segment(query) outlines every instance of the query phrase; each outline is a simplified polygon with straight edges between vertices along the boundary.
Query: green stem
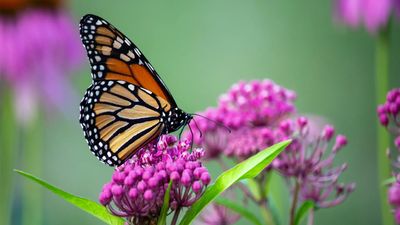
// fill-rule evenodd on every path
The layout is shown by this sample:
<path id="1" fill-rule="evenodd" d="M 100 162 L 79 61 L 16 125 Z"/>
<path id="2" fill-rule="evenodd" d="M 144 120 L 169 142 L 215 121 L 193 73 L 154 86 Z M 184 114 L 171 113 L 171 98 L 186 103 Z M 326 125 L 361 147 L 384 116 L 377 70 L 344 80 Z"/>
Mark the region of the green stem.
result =
<path id="1" fill-rule="evenodd" d="M 267 207 L 268 203 L 268 194 L 267 185 L 269 181 L 270 175 L 267 173 L 265 173 L 258 177 L 259 179 L 255 178 L 257 179 L 257 183 L 259 186 L 260 193 L 261 197 L 261 199 L 257 202 L 260 208 L 262 217 L 263 217 L 267 225 L 276 225 L 276 223 L 272 214 L 269 208 Z"/>
<path id="2" fill-rule="evenodd" d="M 40 177 L 41 177 L 42 173 L 42 159 L 43 155 L 42 130 L 42 126 L 41 116 L 37 116 L 39 117 L 35 118 L 23 127 L 22 132 L 23 141 L 22 144 L 22 166 L 26 172 L 28 171 Z M 22 191 L 23 200 L 22 225 L 38 225 L 43 224 L 43 217 L 42 219 L 43 212 L 42 195 L 42 191 L 41 187 L 29 181 L 24 181 Z"/>
<path id="3" fill-rule="evenodd" d="M 11 91 L 2 86 L 1 98 L 0 129 L 0 150 L 1 154 L 0 161 L 0 179 L 2 184 L 0 194 L 0 224 L 11 224 L 11 211 L 12 207 L 13 185 L 14 181 L 13 176 L 13 167 L 15 167 L 16 149 L 16 145 L 17 133 L 16 126 L 13 109 L 12 98 Z"/>
<path id="4" fill-rule="evenodd" d="M 176 225 L 178 220 L 181 209 L 180 207 L 178 208 L 177 208 L 174 214 L 173 218 L 171 222 L 171 225 Z"/>
<path id="5" fill-rule="evenodd" d="M 314 208 L 311 208 L 309 212 L 307 225 L 313 225 L 314 223 Z"/>
<path id="6" fill-rule="evenodd" d="M 382 181 L 386 180 L 390 175 L 391 171 L 390 166 L 390 162 L 385 153 L 387 148 L 390 146 L 390 138 L 386 130 L 376 122 L 377 130 L 377 154 L 379 173 L 379 181 L 378 183 L 380 191 L 380 197 L 382 221 L 382 225 L 394 225 L 393 215 L 391 213 L 390 207 L 387 200 L 387 190 L 386 186 L 380 185 Z M 381 104 L 385 101 L 385 97 L 388 90 L 389 76 L 389 32 L 387 28 L 379 33 L 376 42 L 376 56 L 375 60 L 376 65 L 375 78 L 375 85 L 376 105 Z"/>
<path id="7" fill-rule="evenodd" d="M 262 216 L 265 221 L 265 224 L 270 225 L 274 225 L 276 224 L 273 219 L 272 213 L 270 211 L 266 206 L 265 204 L 259 204 L 260 209 L 261 213 Z"/>
<path id="8" fill-rule="evenodd" d="M 290 225 L 294 225 L 295 223 L 295 217 L 297 205 L 299 192 L 300 190 L 300 185 L 298 181 L 296 179 L 295 184 L 295 186 L 293 192 L 293 197 L 290 210 L 290 219 L 289 223 Z"/>

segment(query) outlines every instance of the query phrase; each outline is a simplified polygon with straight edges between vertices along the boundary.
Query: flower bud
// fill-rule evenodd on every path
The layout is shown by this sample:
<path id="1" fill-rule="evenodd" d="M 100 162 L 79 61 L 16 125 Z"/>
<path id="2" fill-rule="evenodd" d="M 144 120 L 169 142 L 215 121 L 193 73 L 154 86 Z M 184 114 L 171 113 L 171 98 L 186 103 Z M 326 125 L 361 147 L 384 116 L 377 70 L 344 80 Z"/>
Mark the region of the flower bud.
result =
<path id="1" fill-rule="evenodd" d="M 210 183 L 211 179 L 211 178 L 208 172 L 203 172 L 200 179 L 201 179 L 201 180 L 204 185 L 208 185 Z"/>
<path id="2" fill-rule="evenodd" d="M 123 192 L 123 190 L 121 186 L 119 185 L 113 185 L 111 189 L 111 193 L 112 193 L 114 197 L 119 198 L 122 196 Z"/>
<path id="3" fill-rule="evenodd" d="M 383 114 L 379 115 L 379 122 L 384 126 L 388 126 L 389 122 L 389 119 L 386 114 Z"/>
<path id="4" fill-rule="evenodd" d="M 183 171 L 181 179 L 181 183 L 186 187 L 189 187 L 191 184 L 192 179 L 190 173 L 186 170 L 184 171 Z"/>
<path id="5" fill-rule="evenodd" d="M 389 203 L 398 207 L 400 206 L 400 184 L 396 182 L 389 188 L 388 193 L 388 195 Z"/>
<path id="6" fill-rule="evenodd" d="M 153 192 L 151 190 L 147 190 L 145 191 L 143 196 L 145 200 L 151 200 L 153 197 Z"/>
<path id="7" fill-rule="evenodd" d="M 333 151 L 336 152 L 346 145 L 347 145 L 347 138 L 343 135 L 339 135 L 336 137 L 336 141 L 334 147 L 333 146 Z"/>
<path id="8" fill-rule="evenodd" d="M 170 179 L 175 182 L 179 180 L 180 178 L 180 176 L 178 172 L 175 171 L 170 174 Z"/>
<path id="9" fill-rule="evenodd" d="M 193 182 L 192 188 L 193 190 L 196 194 L 201 192 L 202 188 L 202 186 L 201 182 L 197 181 Z"/>
<path id="10" fill-rule="evenodd" d="M 136 188 L 132 188 L 130 189 L 128 194 L 131 199 L 136 199 L 138 195 L 138 190 Z"/>
<path id="11" fill-rule="evenodd" d="M 324 128 L 322 135 L 323 137 L 326 141 L 330 141 L 333 136 L 335 132 L 335 130 L 333 126 L 331 125 L 326 125 Z"/>

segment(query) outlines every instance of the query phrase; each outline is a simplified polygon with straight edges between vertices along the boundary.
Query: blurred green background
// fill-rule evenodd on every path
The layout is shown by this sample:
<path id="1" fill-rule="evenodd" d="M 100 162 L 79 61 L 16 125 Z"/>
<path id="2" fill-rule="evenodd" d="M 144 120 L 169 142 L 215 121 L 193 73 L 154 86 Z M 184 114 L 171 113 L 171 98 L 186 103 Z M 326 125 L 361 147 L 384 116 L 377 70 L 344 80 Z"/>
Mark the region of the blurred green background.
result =
<path id="1" fill-rule="evenodd" d="M 256 0 L 246 1 L 241 0 L 141 1 L 131 0 L 109 1 L 105 0 L 89 1 L 73 0 L 69 6 L 76 20 L 77 30 L 79 18 L 86 13 L 97 14 L 109 20 L 137 44 L 165 81 L 181 108 L 189 112 L 201 111 L 208 106 L 214 106 L 218 96 L 239 80 L 263 79 L 268 78 L 285 87 L 296 91 L 298 96 L 297 105 L 299 112 L 324 116 L 335 125 L 338 132 L 348 136 L 349 144 L 338 156 L 336 163 L 348 162 L 349 167 L 342 177 L 343 182 L 355 181 L 357 185 L 356 191 L 341 205 L 330 209 L 318 211 L 314 224 L 380 224 L 376 155 L 375 126 L 376 121 L 374 89 L 374 39 L 362 29 L 353 30 L 337 25 L 332 18 L 332 2 L 319 0 L 289 1 Z M 103 184 L 109 180 L 113 169 L 98 162 L 89 151 L 78 122 L 78 99 L 72 115 L 52 117 L 44 122 L 44 179 L 70 192 L 96 200 Z M 68 225 L 73 224 L 101 224 L 98 220 L 70 205 L 44 189 L 44 224 Z M 399 60 L 400 42 L 394 41 L 391 47 L 391 87 L 400 85 L 400 65 Z M 77 92 L 82 96 L 90 83 L 89 66 L 86 60 L 83 69 L 72 79 Z M 400 40 L 400 29 L 394 26 L 390 37 L 394 40 Z M 210 170 L 216 175 L 219 170 L 213 163 Z M 15 182 L 20 185 L 26 182 L 18 176 Z M 13 207 L 19 209 L 18 198 Z M 18 221 L 18 214 L 14 213 L 14 221 Z M 237 224 L 247 224 L 243 219 Z"/>

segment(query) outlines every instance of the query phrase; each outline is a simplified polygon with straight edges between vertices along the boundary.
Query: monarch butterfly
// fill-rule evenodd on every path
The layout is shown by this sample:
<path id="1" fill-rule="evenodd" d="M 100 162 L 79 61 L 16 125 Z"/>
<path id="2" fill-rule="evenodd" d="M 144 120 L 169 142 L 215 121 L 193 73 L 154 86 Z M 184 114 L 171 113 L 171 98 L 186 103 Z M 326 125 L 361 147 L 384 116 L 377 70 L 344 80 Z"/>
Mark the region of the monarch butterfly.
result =
<path id="1" fill-rule="evenodd" d="M 188 124 L 192 116 L 178 108 L 174 99 L 162 80 L 149 62 L 137 47 L 124 35 L 106 20 L 94 15 L 85 15 L 80 22 L 80 33 L 83 44 L 86 49 L 91 66 L 92 84 L 87 90 L 80 104 L 80 122 L 86 140 L 92 153 L 101 161 L 111 166 L 119 166 L 142 147 L 157 138 L 161 135 L 175 131 Z"/>

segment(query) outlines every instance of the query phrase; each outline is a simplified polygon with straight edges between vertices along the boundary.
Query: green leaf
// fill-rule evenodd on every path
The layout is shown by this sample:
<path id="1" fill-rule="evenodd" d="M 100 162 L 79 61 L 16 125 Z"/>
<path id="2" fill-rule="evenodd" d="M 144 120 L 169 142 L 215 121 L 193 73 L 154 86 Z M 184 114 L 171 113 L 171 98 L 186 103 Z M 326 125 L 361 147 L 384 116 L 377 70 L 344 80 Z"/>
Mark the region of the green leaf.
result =
<path id="1" fill-rule="evenodd" d="M 391 184 L 395 182 L 396 181 L 396 177 L 393 177 L 389 178 L 383 181 L 382 184 L 384 186 L 390 185 Z"/>
<path id="2" fill-rule="evenodd" d="M 170 192 L 172 185 L 172 179 L 169 183 L 169 184 L 164 196 L 164 200 L 163 204 L 158 220 L 157 225 L 166 225 L 167 212 L 168 212 L 170 197 Z"/>
<path id="3" fill-rule="evenodd" d="M 256 180 L 254 179 L 248 179 L 243 181 L 249 189 L 249 190 L 253 196 L 257 201 L 261 199 L 261 192 L 260 187 Z"/>
<path id="4" fill-rule="evenodd" d="M 309 211 L 314 208 L 315 205 L 314 202 L 310 201 L 305 201 L 299 208 L 296 213 L 294 223 L 295 225 L 299 225 L 302 220 Z"/>
<path id="5" fill-rule="evenodd" d="M 186 213 L 182 219 L 180 225 L 189 225 L 207 205 L 217 197 L 224 191 L 231 186 L 236 182 L 245 179 L 252 178 L 258 175 L 265 167 L 269 165 L 272 161 L 286 146 L 290 144 L 291 140 L 287 140 L 274 145 L 262 151 L 242 162 L 238 164 L 234 167 L 224 172 L 216 179 L 214 184 L 209 186 L 202 196 L 191 207 Z"/>
<path id="6" fill-rule="evenodd" d="M 72 204 L 86 212 L 96 217 L 106 223 L 110 225 L 124 225 L 124 220 L 109 213 L 107 209 L 103 206 L 93 201 L 73 195 L 58 188 L 49 184 L 46 182 L 36 177 L 31 174 L 18 170 L 14 170 L 14 171 L 31 180 L 41 185 L 62 198 L 68 202 Z"/>
<path id="7" fill-rule="evenodd" d="M 216 203 L 224 206 L 239 214 L 244 218 L 256 225 L 262 225 L 262 224 L 259 220 L 256 215 L 252 213 L 252 212 L 242 205 L 225 198 L 220 197 L 215 200 Z"/>
<path id="8" fill-rule="evenodd" d="M 268 195 L 267 196 L 269 209 L 276 225 L 284 224 L 288 224 L 287 217 L 287 212 L 289 208 L 289 199 L 286 180 L 276 171 L 269 171 L 269 180 L 265 186 L 268 191 Z"/>

